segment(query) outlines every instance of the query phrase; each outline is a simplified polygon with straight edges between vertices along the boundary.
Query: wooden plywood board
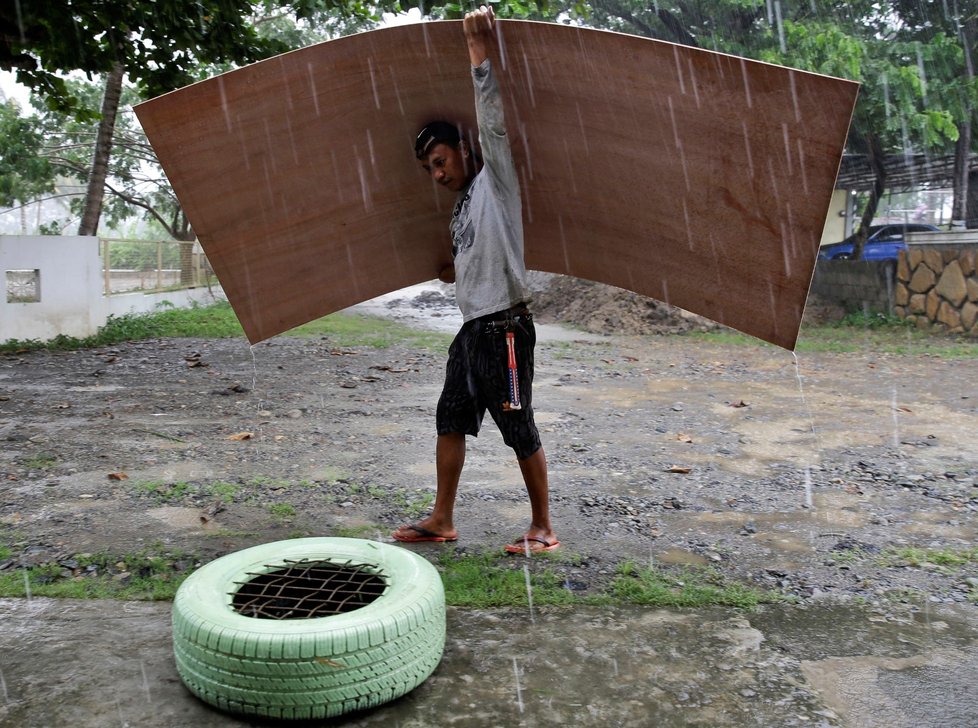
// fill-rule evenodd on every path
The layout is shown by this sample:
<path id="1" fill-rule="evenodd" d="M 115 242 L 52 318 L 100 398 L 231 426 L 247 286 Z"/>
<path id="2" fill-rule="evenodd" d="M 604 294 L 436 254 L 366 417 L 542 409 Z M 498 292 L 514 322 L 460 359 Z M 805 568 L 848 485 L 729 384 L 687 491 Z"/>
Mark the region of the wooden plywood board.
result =
<path id="1" fill-rule="evenodd" d="M 513 149 L 522 179 L 527 267 L 600 281 L 655 297 L 787 348 L 794 346 L 858 87 L 855 83 L 701 50 L 616 33 L 525 21 L 498 21 L 499 43 L 491 57 L 502 88 Z M 413 139 L 420 126 L 436 117 L 473 125 L 473 90 L 460 21 L 446 21 L 388 28 L 338 39 L 286 54 L 193 85 L 139 105 L 136 112 L 251 342 L 256 342 L 349 305 L 432 278 L 450 259 L 448 220 L 454 197 L 429 180 L 413 156 Z"/>

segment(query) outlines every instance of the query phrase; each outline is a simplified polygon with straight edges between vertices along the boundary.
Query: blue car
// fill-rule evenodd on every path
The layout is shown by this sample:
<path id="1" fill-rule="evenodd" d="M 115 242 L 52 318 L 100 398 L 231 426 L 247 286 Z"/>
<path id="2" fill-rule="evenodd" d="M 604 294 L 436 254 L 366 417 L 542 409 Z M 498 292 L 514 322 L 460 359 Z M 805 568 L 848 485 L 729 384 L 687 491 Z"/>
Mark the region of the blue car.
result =
<path id="1" fill-rule="evenodd" d="M 863 249 L 862 260 L 897 260 L 900 250 L 906 249 L 905 238 L 906 233 L 915 232 L 930 232 L 939 231 L 938 227 L 928 224 L 916 223 L 912 224 L 895 224 L 870 226 L 869 233 Z M 852 260 L 853 241 L 857 235 L 853 234 L 841 242 L 823 246 L 819 250 L 818 257 L 822 259 L 841 260 Z"/>

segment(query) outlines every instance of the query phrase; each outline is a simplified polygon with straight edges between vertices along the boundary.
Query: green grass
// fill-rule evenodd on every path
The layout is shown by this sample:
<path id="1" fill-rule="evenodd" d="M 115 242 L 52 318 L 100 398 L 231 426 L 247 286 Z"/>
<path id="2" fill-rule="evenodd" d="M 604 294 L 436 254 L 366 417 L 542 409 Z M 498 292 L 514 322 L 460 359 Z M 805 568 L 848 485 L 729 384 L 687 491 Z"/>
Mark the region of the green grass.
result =
<path id="1" fill-rule="evenodd" d="M 501 564 L 499 558 L 490 554 L 479 554 L 459 556 L 447 552 L 440 560 L 439 566 L 448 604 L 465 607 L 486 608 L 528 605 L 526 574 L 520 566 L 524 563 L 509 559 Z M 580 602 L 580 598 L 564 587 L 561 578 L 549 569 L 537 570 L 529 574 L 534 606 L 553 605 L 569 605 Z"/>
<path id="2" fill-rule="evenodd" d="M 333 314 L 290 330 L 286 335 L 304 337 L 326 337 L 339 346 L 361 346 L 375 348 L 385 348 L 398 344 L 402 344 L 416 348 L 442 351 L 446 351 L 452 339 L 452 335 L 444 333 L 415 330 L 403 324 L 377 317 L 358 314 Z"/>
<path id="3" fill-rule="evenodd" d="M 534 606 L 555 605 L 563 606 L 584 605 L 635 605 L 665 607 L 701 607 L 721 605 L 751 610 L 761 603 L 783 601 L 782 597 L 774 593 L 760 591 L 738 583 L 731 583 L 713 570 L 688 568 L 677 571 L 640 567 L 628 561 L 619 566 L 613 579 L 607 587 L 586 595 L 576 594 L 564 586 L 564 579 L 551 568 L 562 563 L 560 554 L 545 554 L 535 558 L 530 569 L 524 570 L 525 561 L 491 554 L 479 554 L 458 556 L 449 552 L 442 556 L 439 563 L 448 603 L 457 606 L 481 608 L 515 607 L 528 605 L 527 580 L 528 573 Z"/>
<path id="4" fill-rule="evenodd" d="M 949 358 L 970 358 L 978 356 L 978 339 L 930 333 L 917 329 L 903 320 L 896 317 L 879 314 L 851 313 L 839 322 L 817 326 L 802 326 L 796 346 L 797 352 L 824 353 L 850 353 L 870 351 L 881 353 L 909 355 L 928 355 Z M 713 332 L 693 332 L 683 335 L 708 342 L 727 345 L 773 346 L 750 336 L 730 330 Z"/>
<path id="5" fill-rule="evenodd" d="M 924 332 L 895 317 L 878 314 L 852 313 L 840 322 L 818 326 L 803 326 L 796 347 L 797 351 L 841 353 L 867 351 L 898 354 L 919 355 L 925 354 L 950 358 L 978 357 L 978 340 Z M 0 353 L 11 353 L 38 349 L 67 350 L 105 346 L 130 341 L 169 337 L 223 338 L 244 336 L 230 304 L 224 303 L 179 309 L 161 306 L 157 312 L 110 317 L 105 325 L 93 336 L 81 338 L 59 336 L 47 341 L 33 340 L 10 340 L 0 343 Z M 328 339 L 335 346 L 384 348 L 397 344 L 445 352 L 451 339 L 449 334 L 415 330 L 403 324 L 372 316 L 336 313 L 298 327 L 284 334 L 290 336 Z M 768 345 L 752 337 L 728 330 L 717 332 L 694 332 L 682 336 L 725 345 Z M 575 356 L 575 345 L 555 343 L 551 347 L 554 358 Z"/>
<path id="6" fill-rule="evenodd" d="M 218 498 L 222 503 L 231 503 L 237 494 L 242 490 L 242 486 L 238 484 L 224 481 L 216 481 L 206 485 L 204 490 L 207 495 Z"/>
<path id="7" fill-rule="evenodd" d="M 180 501 L 191 492 L 192 488 L 190 484 L 186 482 L 167 483 L 160 481 L 135 481 L 132 485 L 133 489 L 138 493 L 148 495 L 152 497 L 159 503 L 172 503 Z"/>
<path id="8" fill-rule="evenodd" d="M 276 519 L 283 520 L 287 520 L 295 516 L 297 512 L 294 506 L 288 503 L 275 503 L 268 506 L 268 510 Z"/>
<path id="9" fill-rule="evenodd" d="M 229 303 L 223 302 L 207 306 L 195 305 L 189 308 L 163 308 L 151 313 L 110 316 L 105 325 L 92 336 L 80 338 L 61 335 L 46 341 L 8 339 L 0 344 L 0 353 L 11 353 L 41 349 L 56 350 L 71 350 L 106 346 L 128 341 L 173 337 L 218 338 L 243 337 L 243 331 Z M 446 350 L 451 339 L 450 335 L 434 332 L 416 331 L 404 325 L 377 317 L 336 313 L 288 331 L 285 335 L 301 337 L 326 337 L 335 345 L 341 347 L 361 346 L 383 348 L 401 343 L 418 348 Z"/>
<path id="10" fill-rule="evenodd" d="M 543 554 L 530 561 L 493 552 L 462 554 L 446 549 L 436 564 L 445 588 L 446 602 L 454 606 L 480 608 L 528 607 L 527 577 L 535 606 L 589 606 L 634 605 L 669 607 L 699 607 L 722 605 L 749 610 L 764 602 L 784 601 L 780 596 L 727 581 L 713 571 L 689 569 L 676 570 L 650 569 L 623 562 L 610 583 L 585 594 L 571 591 L 556 569 L 579 563 L 579 555 Z M 136 554 L 82 554 L 27 569 L 0 570 L 0 597 L 40 596 L 58 598 L 139 600 L 171 600 L 182 581 L 199 565 L 195 556 L 168 551 L 159 544 Z M 333 536 L 356 538 L 374 538 L 381 527 L 372 524 L 333 528 Z M 295 514 L 289 504 L 277 504 L 270 511 Z M 9 546 L 0 546 L 0 560 L 14 555 Z M 289 538 L 307 537 L 306 531 L 294 530 Z"/>
<path id="11" fill-rule="evenodd" d="M 849 564 L 861 561 L 870 561 L 883 568 L 909 567 L 914 568 L 925 568 L 929 565 L 940 567 L 943 571 L 956 570 L 969 565 L 978 564 L 978 546 L 962 549 L 945 548 L 935 549 L 912 547 L 888 548 L 878 553 L 871 554 L 859 549 L 832 552 L 832 560 L 837 564 Z"/>
<path id="12" fill-rule="evenodd" d="M 146 553 L 119 556 L 106 553 L 76 555 L 71 561 L 65 560 L 60 564 L 50 563 L 26 569 L 6 570 L 0 573 L 0 597 L 42 597 L 84 599 L 157 600 L 172 600 L 179 586 L 196 566 L 195 558 L 189 556 L 165 552 L 156 554 Z"/>
<path id="13" fill-rule="evenodd" d="M 611 597 L 618 603 L 663 607 L 702 607 L 716 605 L 729 606 L 749 610 L 756 608 L 762 602 L 781 601 L 774 593 L 762 592 L 739 583 L 729 583 L 717 572 L 712 570 L 687 568 L 674 572 L 657 568 L 639 567 L 631 562 L 623 562 L 618 568 L 609 590 Z"/>
<path id="14" fill-rule="evenodd" d="M 971 564 L 978 563 L 978 546 L 965 549 L 957 550 L 948 548 L 940 549 L 924 549 L 912 547 L 905 547 L 889 550 L 880 556 L 883 565 L 905 564 L 918 569 L 926 564 L 932 564 L 943 567 L 961 567 Z"/>
<path id="15" fill-rule="evenodd" d="M 36 470 L 47 470 L 54 466 L 57 462 L 57 458 L 49 453 L 39 453 L 24 461 L 24 466 L 29 469 Z"/>

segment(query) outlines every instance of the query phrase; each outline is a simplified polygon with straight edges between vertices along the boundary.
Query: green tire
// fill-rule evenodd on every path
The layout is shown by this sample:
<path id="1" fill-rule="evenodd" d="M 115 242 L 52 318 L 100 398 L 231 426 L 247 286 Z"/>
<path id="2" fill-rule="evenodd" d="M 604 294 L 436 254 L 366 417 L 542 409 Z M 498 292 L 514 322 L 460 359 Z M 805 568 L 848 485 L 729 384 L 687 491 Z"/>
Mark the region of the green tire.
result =
<path id="1" fill-rule="evenodd" d="M 427 560 L 405 549 L 372 541 L 341 538 L 306 538 L 264 544 L 220 557 L 196 570 L 178 589 L 172 611 L 174 654 L 179 675 L 190 691 L 209 704 L 229 712 L 283 719 L 326 718 L 373 707 L 400 697 L 421 684 L 440 663 L 445 644 L 445 605 L 443 585 L 436 570 Z M 388 582 L 385 592 L 368 604 L 348 612 L 304 619 L 265 619 L 236 612 L 231 601 L 239 583 L 248 581 L 250 575 L 267 573 L 300 560 L 368 564 Z"/>

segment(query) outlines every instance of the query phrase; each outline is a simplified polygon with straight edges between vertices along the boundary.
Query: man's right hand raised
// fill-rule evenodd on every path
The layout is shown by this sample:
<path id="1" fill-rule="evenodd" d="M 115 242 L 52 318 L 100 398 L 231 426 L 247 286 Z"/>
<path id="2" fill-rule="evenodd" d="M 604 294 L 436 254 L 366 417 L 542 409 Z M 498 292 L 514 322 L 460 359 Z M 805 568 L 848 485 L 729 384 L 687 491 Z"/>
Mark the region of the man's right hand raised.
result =
<path id="1" fill-rule="evenodd" d="M 494 11 L 491 7 L 483 6 L 476 10 L 466 13 L 463 20 L 463 29 L 466 39 L 469 52 L 471 65 L 475 67 L 480 66 L 488 56 L 488 48 L 493 36 L 495 23 Z"/>

